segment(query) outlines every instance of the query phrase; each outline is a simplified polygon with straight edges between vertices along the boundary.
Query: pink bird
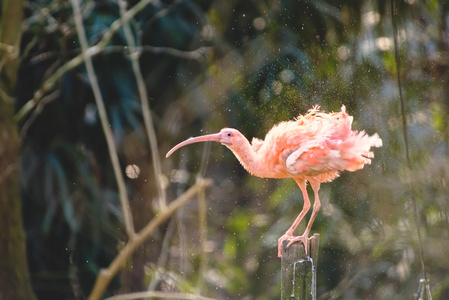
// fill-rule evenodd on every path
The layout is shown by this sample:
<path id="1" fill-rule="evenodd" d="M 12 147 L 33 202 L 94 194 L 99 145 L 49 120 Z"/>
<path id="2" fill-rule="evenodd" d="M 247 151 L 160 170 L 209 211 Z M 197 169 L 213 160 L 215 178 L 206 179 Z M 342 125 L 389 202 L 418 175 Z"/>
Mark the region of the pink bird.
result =
<path id="1" fill-rule="evenodd" d="M 304 245 L 307 255 L 308 247 L 308 238 L 312 225 L 321 205 L 318 193 L 322 182 L 329 182 L 338 177 L 340 171 L 354 171 L 363 168 L 365 164 L 370 164 L 374 155 L 370 148 L 382 146 L 382 141 L 377 134 L 369 137 L 364 131 L 358 132 L 351 129 L 353 118 L 347 114 L 344 104 L 338 113 L 326 113 L 319 110 L 319 106 L 312 107 L 305 116 L 301 115 L 293 121 L 282 122 L 274 126 L 266 135 L 264 140 L 253 138 L 251 144 L 238 130 L 230 128 L 224 128 L 219 133 L 190 138 L 173 147 L 165 156 L 168 157 L 179 148 L 192 143 L 211 141 L 219 142 L 229 148 L 248 172 L 255 176 L 263 178 L 293 178 L 299 186 L 302 192 L 304 200 L 304 207 L 292 225 L 278 241 L 278 256 L 281 257 L 282 244 L 283 240 L 289 240 L 288 247 L 294 242 L 301 241 Z M 304 233 L 299 237 L 292 234 L 311 207 L 305 182 L 309 182 L 314 192 L 315 201 L 310 219 Z"/>

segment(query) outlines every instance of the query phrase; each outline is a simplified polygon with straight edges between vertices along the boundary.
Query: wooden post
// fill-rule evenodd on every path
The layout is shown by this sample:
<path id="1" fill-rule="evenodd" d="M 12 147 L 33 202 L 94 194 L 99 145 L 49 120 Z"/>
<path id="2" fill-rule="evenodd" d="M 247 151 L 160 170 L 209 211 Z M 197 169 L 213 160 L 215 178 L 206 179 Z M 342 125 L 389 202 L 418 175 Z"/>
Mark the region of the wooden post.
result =
<path id="1" fill-rule="evenodd" d="M 309 240 L 309 256 L 306 256 L 303 243 L 299 242 L 293 243 L 290 247 L 286 248 L 289 241 L 284 239 L 283 243 L 281 265 L 281 300 L 316 300 L 316 281 L 317 265 L 319 242 L 319 234 L 314 234 Z"/>

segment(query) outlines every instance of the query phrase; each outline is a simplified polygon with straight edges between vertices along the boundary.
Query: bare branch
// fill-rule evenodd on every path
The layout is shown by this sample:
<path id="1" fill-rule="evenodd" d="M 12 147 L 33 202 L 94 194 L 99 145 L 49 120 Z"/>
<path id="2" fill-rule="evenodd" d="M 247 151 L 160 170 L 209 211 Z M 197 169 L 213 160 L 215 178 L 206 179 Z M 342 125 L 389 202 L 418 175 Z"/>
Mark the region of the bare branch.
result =
<path id="1" fill-rule="evenodd" d="M 198 213 L 199 225 L 200 241 L 201 253 L 200 251 L 199 280 L 197 286 L 198 293 L 202 293 L 201 292 L 203 288 L 206 268 L 206 254 L 205 252 L 207 236 L 207 215 L 206 200 L 204 187 L 198 191 Z"/>
<path id="2" fill-rule="evenodd" d="M 21 121 L 38 103 L 47 92 L 51 90 L 54 86 L 65 73 L 73 69 L 82 63 L 88 58 L 90 59 L 95 55 L 101 52 L 107 45 L 114 35 L 123 25 L 127 23 L 139 12 L 153 0 L 142 0 L 131 9 L 124 14 L 123 16 L 112 23 L 109 30 L 105 32 L 101 40 L 95 45 L 87 49 L 74 58 L 63 65 L 50 77 L 43 83 L 40 89 L 35 92 L 33 98 L 22 107 L 16 115 L 16 121 Z"/>
<path id="3" fill-rule="evenodd" d="M 147 52 L 145 51 L 151 52 L 155 54 L 167 54 L 176 57 L 187 59 L 199 60 L 200 59 L 204 56 L 208 54 L 212 51 L 212 47 L 203 47 L 190 51 L 184 51 L 173 48 L 167 47 L 144 46 L 143 46 L 139 48 L 143 52 Z"/>
<path id="4" fill-rule="evenodd" d="M 105 32 L 101 40 L 95 45 L 89 47 L 85 54 L 80 53 L 58 69 L 47 79 L 42 84 L 40 88 L 34 94 L 33 98 L 28 101 L 16 114 L 16 121 L 19 122 L 23 120 L 35 107 L 42 99 L 46 93 L 50 91 L 62 77 L 66 73 L 83 63 L 85 57 L 92 57 L 105 51 L 123 51 L 124 47 L 122 46 L 108 46 L 108 44 L 114 35 L 123 25 L 127 24 L 142 9 L 152 1 L 150 0 L 143 0 L 125 13 L 118 19 L 112 23 L 109 30 Z M 192 51 L 183 51 L 168 47 L 141 46 L 135 49 L 140 52 L 151 52 L 157 54 L 166 54 L 185 59 L 192 59 L 197 60 L 210 52 L 212 48 L 208 47 L 202 47 Z M 51 52 L 49 53 L 44 53 L 32 59 L 34 61 L 38 61 L 42 59 L 47 59 L 53 55 Z M 152 18 L 161 17 L 165 14 L 157 14 Z M 76 53 L 78 51 L 72 51 Z"/>
<path id="5" fill-rule="evenodd" d="M 156 186 L 158 194 L 159 209 L 164 209 L 166 206 L 166 195 L 160 179 L 162 174 L 156 134 L 153 123 L 150 107 L 148 101 L 148 95 L 142 74 L 139 62 L 140 54 L 136 47 L 136 42 L 134 39 L 129 23 L 125 23 L 124 26 L 125 37 L 128 45 L 129 46 L 130 58 L 138 89 L 140 101 L 141 103 L 144 122 L 150 146 L 153 164 Z M 123 0 L 119 0 L 119 5 L 122 18 L 126 15 L 126 4 Z"/>
<path id="6" fill-rule="evenodd" d="M 74 11 L 75 22 L 84 58 L 89 80 L 91 84 L 98 110 L 102 126 L 105 136 L 111 161 L 118 187 L 126 231 L 131 241 L 134 237 L 135 233 L 132 216 L 129 205 L 129 201 L 123 176 L 118 157 L 117 150 L 115 146 L 112 132 L 101 93 L 99 85 L 92 62 L 92 57 L 87 55 L 89 49 L 82 18 L 79 0 L 70 0 Z"/>
<path id="7" fill-rule="evenodd" d="M 130 240 L 110 264 L 108 268 L 100 271 L 92 291 L 88 298 L 90 300 L 100 299 L 109 283 L 119 270 L 124 266 L 125 262 L 145 240 L 149 238 L 157 228 L 181 207 L 189 201 L 202 189 L 208 186 L 213 182 L 209 179 L 200 180 L 182 195 L 168 205 L 166 210 L 164 210 L 158 215 L 138 233 L 136 234 L 135 239 Z"/>
<path id="8" fill-rule="evenodd" d="M 56 99 L 60 96 L 61 92 L 60 90 L 55 90 L 55 91 L 46 96 L 42 98 L 42 100 L 38 103 L 36 108 L 31 115 L 26 121 L 20 130 L 20 133 L 21 137 L 24 137 L 27 131 L 31 125 L 35 120 L 40 113 L 42 112 L 45 105 L 51 102 Z"/>
<path id="9" fill-rule="evenodd" d="M 183 59 L 198 60 L 207 55 L 212 51 L 213 47 L 201 47 L 194 50 L 188 51 L 179 50 L 174 48 L 166 47 L 161 47 L 146 45 L 142 46 L 136 46 L 136 50 L 140 53 L 144 53 L 163 54 Z M 60 56 L 60 51 L 47 51 L 39 54 L 33 57 L 29 62 L 32 64 L 36 64 Z M 128 48 L 126 46 L 118 45 L 112 45 L 104 48 L 101 53 L 105 54 L 116 53 L 121 53 L 128 52 Z M 67 54 L 71 56 L 74 55 L 78 55 L 82 51 L 79 49 L 74 49 L 70 50 L 67 50 Z M 94 53 L 94 55 L 99 54 L 99 53 Z"/>
<path id="10" fill-rule="evenodd" d="M 217 300 L 214 298 L 205 297 L 203 296 L 194 294 L 182 293 L 177 293 L 150 291 L 146 291 L 144 292 L 132 293 L 114 296 L 112 297 L 106 298 L 106 300 L 124 300 L 141 299 L 147 297 L 157 298 L 162 299 L 171 299 L 204 300 Z"/>

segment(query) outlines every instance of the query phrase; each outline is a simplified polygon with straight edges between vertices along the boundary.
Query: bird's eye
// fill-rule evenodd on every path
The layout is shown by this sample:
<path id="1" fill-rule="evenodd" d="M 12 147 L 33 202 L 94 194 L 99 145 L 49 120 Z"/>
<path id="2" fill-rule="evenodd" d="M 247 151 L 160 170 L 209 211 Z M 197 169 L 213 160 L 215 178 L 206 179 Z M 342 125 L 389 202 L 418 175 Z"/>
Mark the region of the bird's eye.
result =
<path id="1" fill-rule="evenodd" d="M 227 135 L 227 137 L 232 137 L 232 133 L 229 132 L 225 135 Z"/>

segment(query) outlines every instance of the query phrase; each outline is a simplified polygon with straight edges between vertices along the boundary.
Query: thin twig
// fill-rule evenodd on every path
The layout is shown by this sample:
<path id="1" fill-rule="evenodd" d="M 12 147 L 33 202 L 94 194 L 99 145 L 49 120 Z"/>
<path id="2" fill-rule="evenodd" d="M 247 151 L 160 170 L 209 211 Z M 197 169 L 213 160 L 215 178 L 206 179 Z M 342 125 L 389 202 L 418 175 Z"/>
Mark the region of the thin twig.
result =
<path id="1" fill-rule="evenodd" d="M 20 133 L 21 137 L 24 137 L 29 128 L 43 110 L 46 104 L 47 104 L 53 101 L 59 97 L 61 93 L 61 90 L 56 90 L 44 97 L 42 99 L 39 103 L 36 108 L 31 115 L 26 121 L 20 130 Z"/>
<path id="2" fill-rule="evenodd" d="M 48 79 L 44 81 L 40 88 L 34 92 L 33 98 L 23 105 L 20 110 L 16 113 L 15 118 L 17 122 L 22 121 L 34 108 L 39 103 L 46 93 L 50 91 L 62 77 L 65 74 L 71 70 L 77 67 L 84 62 L 85 58 L 90 58 L 95 55 L 100 53 L 100 48 L 92 47 L 86 52 L 81 53 L 74 58 L 63 65 L 54 72 Z"/>
<path id="3" fill-rule="evenodd" d="M 201 47 L 194 50 L 189 51 L 179 50 L 174 48 L 168 47 L 156 46 L 144 45 L 142 46 L 136 46 L 135 49 L 140 53 L 164 54 L 169 55 L 173 57 L 184 59 L 193 60 L 199 60 L 203 57 L 211 52 L 213 48 L 211 47 Z M 53 50 L 49 51 L 43 52 L 31 58 L 29 62 L 31 64 L 35 64 L 50 60 L 60 56 L 60 51 L 54 51 Z M 126 46 L 122 45 L 111 45 L 104 48 L 101 53 L 103 54 L 120 53 L 128 52 L 129 50 Z M 71 56 L 75 55 L 79 55 L 81 53 L 81 49 L 71 49 L 66 51 L 67 55 Z M 92 56 L 99 54 L 100 52 L 92 52 Z"/>
<path id="4" fill-rule="evenodd" d="M 197 177 L 202 178 L 204 178 L 207 169 L 207 165 L 209 160 L 211 145 L 211 143 L 204 143 L 203 148 L 201 160 L 201 162 Z"/>
<path id="5" fill-rule="evenodd" d="M 81 47 L 89 79 L 94 95 L 101 123 L 105 136 L 111 161 L 117 182 L 124 220 L 126 230 L 128 237 L 132 240 L 135 234 L 134 226 L 132 216 L 129 205 L 129 201 L 124 180 L 117 153 L 111 128 L 110 128 L 106 110 L 103 99 L 93 65 L 91 56 L 87 56 L 88 44 L 85 32 L 81 13 L 79 0 L 71 0 L 71 2 L 74 13 L 75 22 Z"/>
<path id="6" fill-rule="evenodd" d="M 145 23 L 142 28 L 142 31 L 144 31 L 148 28 L 158 20 L 167 15 L 180 4 L 182 0 L 175 0 L 166 8 L 162 9 L 157 12 L 147 21 Z M 161 7 L 161 3 L 160 0 L 156 0 L 158 1 L 154 1 L 155 6 Z"/>
<path id="7" fill-rule="evenodd" d="M 23 105 L 19 111 L 17 112 L 15 117 L 17 122 L 22 121 L 34 108 L 41 100 L 44 95 L 51 90 L 62 77 L 64 74 L 77 67 L 84 62 L 84 57 L 92 57 L 105 51 L 111 51 L 123 50 L 123 46 L 108 46 L 108 44 L 114 35 L 123 25 L 128 23 L 138 12 L 151 2 L 151 0 L 143 0 L 126 12 L 123 16 L 112 23 L 109 29 L 105 33 L 100 41 L 95 45 L 90 47 L 85 53 L 81 53 L 67 62 L 59 68 L 48 78 L 44 81 L 39 89 L 34 92 L 33 98 Z M 208 47 L 203 47 L 190 51 L 183 51 L 168 47 L 143 46 L 135 48 L 140 52 L 151 52 L 157 54 L 165 54 L 185 59 L 192 59 L 197 60 L 212 51 L 212 48 Z M 162 17 L 162 14 L 156 14 L 155 17 Z M 38 60 L 42 57 L 39 56 L 32 60 Z M 44 55 L 44 60 L 46 55 L 51 55 L 51 52 Z M 76 53 L 78 51 L 72 51 Z"/>
<path id="8" fill-rule="evenodd" d="M 207 227 L 206 200 L 204 187 L 198 191 L 198 220 L 199 224 L 200 242 L 200 256 L 199 273 L 199 277 L 198 275 L 199 280 L 197 286 L 197 293 L 200 294 L 203 288 L 205 275 L 206 266 L 206 262 L 205 245 L 207 237 Z"/>
<path id="9" fill-rule="evenodd" d="M 142 53 L 150 52 L 156 54 L 164 54 L 183 59 L 199 60 L 202 57 L 211 52 L 212 48 L 210 47 L 203 47 L 190 51 L 182 51 L 177 49 L 166 47 L 158 47 L 146 45 L 147 46 L 139 46 L 135 48 L 137 52 Z M 16 115 L 16 120 L 21 121 L 34 109 L 31 121 L 26 121 L 30 124 L 27 126 L 23 126 L 21 130 L 21 135 L 23 136 L 39 114 L 42 112 L 45 105 L 58 98 L 56 97 L 51 97 L 51 101 L 47 101 L 47 96 L 42 96 L 39 101 L 34 101 L 34 98 L 25 104 Z M 34 57 L 30 61 L 30 63 L 35 64 L 46 60 L 53 59 L 60 54 L 58 51 L 47 51 L 49 52 L 44 52 Z M 103 54 L 123 52 L 128 50 L 125 46 L 117 45 L 112 46 L 108 46 L 102 50 Z M 76 63 L 69 65 L 65 64 L 56 71 L 58 72 L 63 69 L 62 75 L 78 65 L 78 63 L 82 63 L 84 61 L 77 59 L 78 55 L 76 58 Z M 100 53 L 99 51 L 87 51 L 88 55 L 92 57 Z M 68 54 L 75 54 L 80 53 L 80 49 L 70 50 L 69 49 Z M 11 103 L 14 102 L 12 98 L 0 91 L 0 97 L 2 94 L 5 99 L 9 97 Z M 46 86 L 50 86 L 45 83 L 43 84 Z"/>
<path id="10" fill-rule="evenodd" d="M 147 297 L 157 298 L 164 299 L 175 299 L 198 300 L 215 300 L 217 299 L 194 294 L 182 293 L 165 292 L 149 291 L 144 291 L 146 292 L 141 292 L 119 295 L 107 298 L 104 300 L 124 300 L 141 299 Z"/>
<path id="11" fill-rule="evenodd" d="M 28 114 L 47 92 L 51 90 L 54 86 L 65 73 L 73 69 L 83 63 L 85 59 L 90 58 L 95 55 L 100 53 L 107 45 L 115 34 L 123 25 L 127 23 L 139 12 L 153 0 L 142 0 L 126 12 L 123 16 L 112 23 L 108 31 L 106 31 L 101 40 L 95 45 L 91 47 L 63 65 L 51 76 L 43 83 L 40 89 L 35 92 L 33 98 L 22 107 L 16 115 L 16 121 L 20 121 Z"/>
<path id="12" fill-rule="evenodd" d="M 150 52 L 156 54 L 164 54 L 171 55 L 171 56 L 185 59 L 198 60 L 211 52 L 212 51 L 212 47 L 201 47 L 197 49 L 190 51 L 184 51 L 173 48 L 167 47 L 160 47 L 145 45 L 147 46 L 141 46 L 141 47 L 137 49 L 143 52 Z"/>
<path id="13" fill-rule="evenodd" d="M 148 95 L 139 62 L 140 53 L 136 47 L 136 42 L 134 39 L 129 23 L 124 23 L 124 30 L 126 41 L 129 47 L 130 58 L 138 89 L 146 131 L 147 133 L 150 146 L 153 164 L 153 169 L 155 177 L 155 181 L 158 195 L 159 209 L 163 210 L 166 206 L 166 195 L 160 179 L 162 173 L 161 169 L 160 160 L 156 134 L 154 127 L 148 100 Z M 119 0 L 120 11 L 122 19 L 126 14 L 126 2 Z"/>
<path id="14" fill-rule="evenodd" d="M 125 246 L 113 260 L 107 269 L 101 270 L 98 276 L 93 289 L 88 299 L 93 300 L 100 299 L 109 283 L 112 279 L 123 266 L 125 262 L 145 240 L 149 238 L 157 228 L 181 207 L 193 198 L 198 192 L 202 188 L 208 187 L 212 182 L 210 179 L 205 179 L 198 182 L 182 195 L 168 205 L 166 210 L 163 211 L 158 215 L 152 219 L 150 223 L 145 226 L 140 232 L 136 234 L 135 239 L 129 240 Z"/>
<path id="15" fill-rule="evenodd" d="M 176 226 L 176 222 L 175 218 L 172 218 L 169 223 L 163 239 L 159 257 L 158 258 L 158 262 L 155 268 L 154 275 L 151 281 L 148 285 L 147 291 L 154 291 L 156 288 L 162 276 L 165 272 L 165 267 L 168 261 L 169 255 L 169 251 L 170 241 L 175 231 Z"/>
<path id="16" fill-rule="evenodd" d="M 187 269 L 187 265 L 188 255 L 186 227 L 184 222 L 183 221 L 183 216 L 185 213 L 185 208 L 182 208 L 177 212 L 175 217 L 176 221 L 176 225 L 178 235 L 179 243 L 179 259 L 178 268 L 183 275 L 185 273 Z"/>
<path id="17" fill-rule="evenodd" d="M 394 44 L 396 67 L 397 77 L 397 81 L 399 93 L 403 130 L 403 134 L 405 146 L 405 153 L 407 164 L 407 182 L 409 186 L 410 192 L 410 197 L 412 201 L 413 206 L 414 216 L 418 239 L 418 244 L 419 248 L 420 258 L 425 283 L 428 284 L 427 272 L 424 257 L 424 253 L 422 240 L 420 228 L 420 224 L 418 216 L 416 200 L 414 188 L 410 181 L 412 166 L 409 151 L 408 133 L 404 99 L 403 98 L 402 89 L 402 85 L 400 73 L 400 61 L 398 48 L 397 33 L 397 27 L 396 23 L 395 14 L 394 0 L 390 0 L 393 31 Z M 429 300 L 431 298 L 430 292 L 428 293 Z"/>
<path id="18" fill-rule="evenodd" d="M 204 281 L 206 268 L 207 265 L 205 248 L 206 250 L 207 230 L 207 213 L 205 193 L 204 189 L 198 192 L 198 217 L 200 237 L 200 251 L 199 280 L 197 286 L 198 294 L 200 294 L 204 285 Z M 211 143 L 204 143 L 201 162 L 198 174 L 195 180 L 201 180 L 201 178 L 204 178 L 208 163 L 209 159 Z"/>

